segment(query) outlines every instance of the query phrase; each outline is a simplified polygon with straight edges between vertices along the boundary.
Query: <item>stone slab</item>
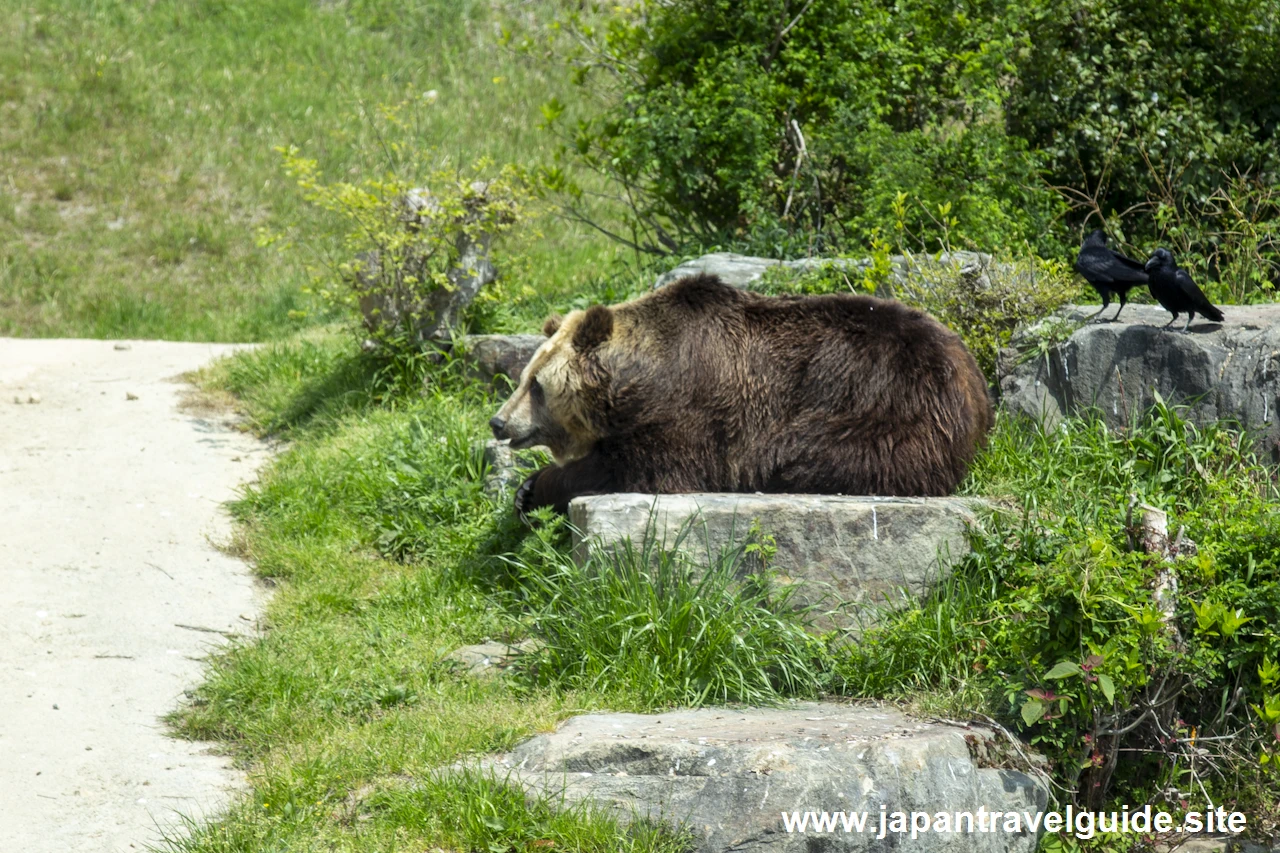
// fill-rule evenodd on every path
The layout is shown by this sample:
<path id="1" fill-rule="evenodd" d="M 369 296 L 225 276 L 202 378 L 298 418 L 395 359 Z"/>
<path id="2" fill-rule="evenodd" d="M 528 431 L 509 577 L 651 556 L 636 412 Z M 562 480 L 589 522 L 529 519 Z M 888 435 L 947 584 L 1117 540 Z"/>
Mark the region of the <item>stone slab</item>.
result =
<path id="1" fill-rule="evenodd" d="M 1051 426 L 1069 413 L 1095 406 L 1112 426 L 1124 426 L 1155 402 L 1156 392 L 1167 402 L 1191 405 L 1191 416 L 1200 424 L 1222 419 L 1235 419 L 1261 439 L 1263 451 L 1274 456 L 1280 443 L 1280 420 L 1275 413 L 1280 401 L 1280 305 L 1224 306 L 1225 323 L 1214 323 L 1198 318 L 1187 334 L 1180 333 L 1181 319 L 1171 331 L 1162 329 L 1172 316 L 1158 305 L 1127 305 L 1119 322 L 1096 322 L 1083 325 L 1045 355 L 1036 346 L 1045 326 L 1044 322 L 1020 334 L 1000 357 L 1002 404 L 1011 411 L 1044 418 Z M 1098 310 L 1096 306 L 1071 306 L 1045 322 L 1081 323 Z"/>
<path id="2" fill-rule="evenodd" d="M 538 735 L 486 764 L 498 776 L 519 784 L 532 794 L 551 796 L 569 806 L 588 801 L 627 820 L 637 816 L 685 827 L 691 832 L 698 853 L 892 850 L 1033 853 L 1039 834 L 1022 826 L 1022 832 L 923 832 L 916 839 L 890 832 L 879 838 L 881 812 L 1011 812 L 1035 814 L 1046 806 L 1049 790 L 1031 755 L 985 727 L 917 721 L 894 709 L 831 703 L 797 703 L 780 708 L 678 710 L 660 714 L 594 714 L 570 718 L 553 733 Z M 867 812 L 865 831 L 787 832 L 783 812 Z"/>
<path id="3" fill-rule="evenodd" d="M 616 494 L 578 498 L 570 503 L 569 516 L 575 531 L 575 556 L 583 560 L 591 548 L 613 548 L 628 540 L 636 547 L 647 541 L 673 545 L 683 525 L 692 525 L 679 546 L 695 559 L 704 560 L 743 540 L 755 521 L 762 533 L 772 536 L 778 550 L 770 562 L 784 582 L 804 582 L 797 598 L 806 603 L 867 605 L 901 601 L 905 595 L 918 596 L 943 575 L 950 563 L 969 552 L 967 530 L 986 503 L 971 498 L 901 498 L 853 496 L 705 493 L 673 495 Z"/>

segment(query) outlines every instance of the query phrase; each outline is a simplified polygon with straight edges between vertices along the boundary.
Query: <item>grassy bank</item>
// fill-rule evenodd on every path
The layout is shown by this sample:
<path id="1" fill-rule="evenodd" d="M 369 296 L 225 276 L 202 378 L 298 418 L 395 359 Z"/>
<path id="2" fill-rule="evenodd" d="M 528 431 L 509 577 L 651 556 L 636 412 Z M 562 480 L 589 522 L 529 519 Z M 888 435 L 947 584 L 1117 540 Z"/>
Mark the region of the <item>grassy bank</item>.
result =
<path id="1" fill-rule="evenodd" d="M 235 394 L 255 429 L 288 438 L 291 445 L 234 507 L 241 526 L 235 546 L 274 589 L 265 633 L 214 659 L 207 682 L 173 719 L 181 735 L 220 740 L 250 771 L 254 791 L 229 814 L 172 846 L 187 851 L 430 849 L 680 849 L 680 839 L 644 827 L 627 831 L 600 814 L 556 814 L 545 802 L 529 805 L 491 778 L 439 774 L 439 768 L 508 746 L 574 713 L 600 709 L 639 710 L 709 702 L 768 702 L 819 696 L 890 699 L 922 712 L 995 717 L 1050 756 L 1059 783 L 1085 790 L 1105 770 L 1109 798 L 1132 805 L 1174 786 L 1244 809 L 1258 829 L 1271 825 L 1277 779 L 1268 763 L 1265 713 L 1277 690 L 1270 662 L 1280 657 L 1280 527 L 1272 471 L 1256 463 L 1241 436 L 1225 427 L 1194 428 L 1163 406 L 1119 432 L 1086 418 L 1049 430 L 1003 418 L 964 489 L 1006 507 L 978 532 L 973 553 L 931 597 L 893 614 L 853 647 L 837 634 L 813 639 L 803 632 L 804 616 L 781 612 L 757 589 L 730 584 L 733 565 L 700 590 L 689 588 L 677 564 L 643 575 L 643 560 L 576 569 L 555 527 L 531 534 L 514 520 L 508 499 L 485 495 L 478 445 L 496 402 L 490 390 L 461 380 L 452 367 L 397 367 L 360 353 L 349 334 L 322 329 L 218 364 L 201 378 L 207 388 Z M 1149 591 L 1158 565 L 1127 548 L 1129 496 L 1166 508 L 1199 545 L 1199 556 L 1179 567 L 1181 646 L 1171 643 Z M 550 643 L 533 665 L 500 680 L 476 681 L 443 660 L 459 644 L 532 636 Z M 1114 743 L 1098 732 L 1124 722 L 1172 678 L 1178 686 L 1174 739 L 1164 743 L 1148 722 Z M 1192 729 L 1225 737 L 1192 754 Z M 1093 847 L 1124 850 L 1126 839 L 1101 839 Z M 1238 688 L 1249 699 L 1226 706 L 1222 694 Z M 1132 757 L 1109 765 L 1103 746 Z"/>
<path id="2" fill-rule="evenodd" d="M 304 294 L 307 255 L 259 246 L 259 234 L 305 233 L 309 254 L 325 250 L 333 224 L 307 208 L 281 168 L 276 146 L 298 145 L 330 174 L 377 173 L 379 151 L 365 115 L 383 104 L 436 93 L 419 143 L 443 165 L 469 163 L 479 155 L 524 165 L 548 160 L 552 139 L 537 129 L 540 105 L 555 95 L 572 105 L 572 90 L 557 75 L 498 46 L 501 23 L 546 14 L 554 2 L 490 3 L 479 0 L 384 0 L 338 4 L 298 0 L 159 2 L 32 0 L 0 9 L 0 175 L 0 334 L 27 336 L 91 336 L 243 341 L 271 339 L 322 317 Z M 575 292 L 610 266 L 617 249 L 586 230 L 547 218 L 521 285 L 548 297 Z"/>
<path id="3" fill-rule="evenodd" d="M 580 569 L 567 559 L 563 531 L 552 524 L 533 536 L 513 518 L 507 495 L 495 501 L 482 490 L 483 467 L 476 448 L 495 403 L 487 389 L 458 380 L 447 367 L 431 369 L 428 393 L 420 393 L 421 381 L 359 352 L 352 337 L 323 330 L 218 364 L 201 378 L 207 389 L 236 394 L 255 428 L 288 438 L 292 444 L 233 507 L 241 529 L 233 545 L 273 589 L 263 637 L 245 640 L 214 660 L 205 683 L 172 719 L 179 735 L 220 741 L 250 770 L 253 792 L 227 816 L 170 845 L 185 851 L 433 849 L 680 850 L 680 838 L 642 826 L 624 829 L 604 816 L 578 811 L 557 815 L 544 804 L 529 805 L 492 778 L 438 773 L 456 761 L 501 749 L 572 714 L 596 709 L 637 710 L 700 701 L 772 701 L 786 695 L 816 695 L 821 685 L 824 655 L 797 620 L 776 617 L 767 603 L 767 589 L 739 590 L 729 562 L 693 593 L 679 564 L 664 563 L 668 586 L 691 593 L 655 597 L 640 564 Z M 443 659 L 456 646 L 492 639 L 518 641 L 536 626 L 547 645 L 538 663 L 502 680 L 475 680 Z M 651 630 L 627 632 L 643 612 Z"/>

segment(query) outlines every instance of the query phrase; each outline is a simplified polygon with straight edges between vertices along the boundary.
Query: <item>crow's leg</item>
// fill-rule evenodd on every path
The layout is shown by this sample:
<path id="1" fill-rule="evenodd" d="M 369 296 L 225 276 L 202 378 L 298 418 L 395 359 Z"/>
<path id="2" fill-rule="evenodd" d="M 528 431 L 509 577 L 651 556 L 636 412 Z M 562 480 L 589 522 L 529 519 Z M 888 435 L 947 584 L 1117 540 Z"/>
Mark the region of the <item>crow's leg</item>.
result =
<path id="1" fill-rule="evenodd" d="M 1195 311 L 1190 311 L 1186 322 L 1182 330 L 1182 333 L 1187 333 L 1190 325 L 1195 315 Z"/>
<path id="2" fill-rule="evenodd" d="M 1162 329 L 1168 329 L 1176 320 L 1180 312 L 1171 312 L 1172 316 L 1170 320 Z"/>
<path id="3" fill-rule="evenodd" d="M 1119 293 L 1119 298 L 1120 306 L 1115 315 L 1111 318 L 1110 322 L 1116 322 L 1127 303 L 1126 293 Z"/>
<path id="4" fill-rule="evenodd" d="M 1094 321 L 1109 307 L 1110 301 L 1110 291 L 1098 289 L 1099 294 L 1103 300 L 1103 305 L 1095 314 L 1088 318 L 1090 322 Z"/>

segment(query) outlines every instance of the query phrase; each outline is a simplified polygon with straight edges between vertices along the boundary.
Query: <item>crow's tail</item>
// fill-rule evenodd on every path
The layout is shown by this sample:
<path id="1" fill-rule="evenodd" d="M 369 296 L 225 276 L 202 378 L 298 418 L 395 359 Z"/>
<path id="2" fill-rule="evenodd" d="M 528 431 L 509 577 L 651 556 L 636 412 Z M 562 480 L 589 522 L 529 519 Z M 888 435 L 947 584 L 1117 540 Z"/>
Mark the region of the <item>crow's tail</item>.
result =
<path id="1" fill-rule="evenodd" d="M 1221 322 L 1225 319 L 1222 311 L 1206 300 L 1200 309 L 1200 313 L 1206 318 L 1214 322 Z"/>

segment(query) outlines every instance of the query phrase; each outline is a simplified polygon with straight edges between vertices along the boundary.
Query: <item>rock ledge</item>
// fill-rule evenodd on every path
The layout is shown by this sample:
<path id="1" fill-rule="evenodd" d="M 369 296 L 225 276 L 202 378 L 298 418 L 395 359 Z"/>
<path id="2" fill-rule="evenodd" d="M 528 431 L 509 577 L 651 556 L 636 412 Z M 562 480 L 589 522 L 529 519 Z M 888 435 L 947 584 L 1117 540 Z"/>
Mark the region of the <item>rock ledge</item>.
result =
<path id="1" fill-rule="evenodd" d="M 744 541 L 754 523 L 761 534 L 772 536 L 777 551 L 769 562 L 785 582 L 802 582 L 797 598 L 804 603 L 869 605 L 902 600 L 903 594 L 920 595 L 949 568 L 950 563 L 969 552 L 968 529 L 986 505 L 982 500 L 966 498 L 889 498 L 852 496 L 709 493 L 658 496 L 624 493 L 574 499 L 569 506 L 569 519 L 575 531 L 574 553 L 581 561 L 591 549 L 613 549 L 628 541 L 637 549 L 651 540 L 660 547 L 674 545 L 683 526 L 691 525 L 679 547 L 697 561 L 706 561 Z"/>
<path id="2" fill-rule="evenodd" d="M 1050 426 L 1071 412 L 1095 406 L 1112 426 L 1123 426 L 1154 403 L 1156 391 L 1169 403 L 1190 404 L 1192 417 L 1200 423 L 1233 418 L 1262 438 L 1264 452 L 1274 453 L 1280 441 L 1280 419 L 1275 415 L 1280 398 L 1280 305 L 1224 306 L 1225 323 L 1214 323 L 1198 318 L 1187 334 L 1161 328 L 1171 316 L 1159 306 L 1131 305 L 1125 308 L 1121 322 L 1090 323 L 1075 330 L 1066 341 L 1055 346 L 1041 346 L 1049 322 L 1081 323 L 1097 311 L 1097 306 L 1070 307 L 1021 334 L 1000 357 L 1002 403 L 1008 410 L 1046 419 Z"/>

